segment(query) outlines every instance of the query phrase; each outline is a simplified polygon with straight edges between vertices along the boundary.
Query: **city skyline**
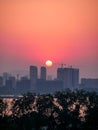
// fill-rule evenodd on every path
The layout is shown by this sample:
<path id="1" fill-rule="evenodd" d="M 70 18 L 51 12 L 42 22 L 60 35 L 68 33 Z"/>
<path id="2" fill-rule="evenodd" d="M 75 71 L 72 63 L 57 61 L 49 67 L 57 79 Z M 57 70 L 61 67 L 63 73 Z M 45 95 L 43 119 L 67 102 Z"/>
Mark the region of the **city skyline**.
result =
<path id="1" fill-rule="evenodd" d="M 51 71 L 52 71 L 53 70 L 49 71 L 51 70 L 48 70 L 52 68 L 46 65 L 45 67 L 45 65 L 38 67 L 40 66 L 34 65 L 29 65 L 27 70 L 22 71 L 24 70 L 9 72 L 5 71 L 1 73 L 0 74 L 1 77 L 5 75 L 9 77 L 15 77 L 17 80 L 17 78 L 20 79 L 23 77 L 25 77 L 29 79 L 30 79 L 30 75 L 34 76 L 31 74 L 30 73 L 30 68 L 35 67 L 33 68 L 35 72 L 34 73 L 36 72 L 37 73 L 36 76 L 37 79 L 42 79 L 46 80 L 50 79 L 53 80 L 58 79 L 58 73 L 60 68 L 61 72 L 63 71 L 61 70 L 71 69 L 75 69 L 79 74 L 78 73 L 79 81 L 83 78 L 90 79 L 98 79 L 98 77 L 93 78 L 91 77 L 84 77 L 86 76 L 82 77 L 80 76 L 81 72 L 80 68 L 75 67 L 71 66 L 67 66 L 66 64 L 62 64 L 56 68 L 55 71 L 55 75 L 52 75 Z M 63 78 L 65 77 L 64 75 Z"/>
<path id="2" fill-rule="evenodd" d="M 85 74 L 83 75 L 81 75 L 81 69 L 79 67 L 71 65 L 67 65 L 62 63 L 63 64 L 56 65 L 52 65 L 51 67 L 44 64 L 40 66 L 38 65 L 33 64 L 35 65 L 32 64 L 31 66 L 36 66 L 38 70 L 37 69 L 38 73 L 38 78 L 42 77 L 41 76 L 41 68 L 44 68 L 42 67 L 46 68 L 47 72 L 47 78 L 50 77 L 53 79 L 57 78 L 57 69 L 60 68 L 78 68 L 80 70 L 79 79 L 84 78 L 92 78 L 93 80 L 93 78 L 97 79 L 98 77 L 97 76 L 93 77 L 95 76 L 92 76 L 88 75 L 90 76 L 85 76 Z M 3 73 L 7 73 L 11 76 L 13 76 L 17 77 L 18 74 L 20 77 L 24 76 L 29 77 L 29 67 L 26 67 L 28 68 L 17 70 L 19 69 L 15 70 L 7 71 L 2 71 L 0 74 L 1 77 L 3 74 Z M 57 67 L 54 67 L 55 66 Z"/>
<path id="3" fill-rule="evenodd" d="M 92 90 L 96 89 L 97 92 L 98 84 L 98 78 L 93 79 L 91 78 L 87 78 L 83 77 L 79 79 L 80 72 L 79 68 L 73 68 L 72 66 L 70 67 L 66 67 L 63 65 L 60 66 L 62 67 L 57 68 L 56 73 L 56 78 L 52 78 L 51 76 L 48 76 L 47 69 L 45 66 L 41 66 L 40 69 L 40 71 L 38 71 L 39 68 L 37 66 L 31 65 L 29 67 L 29 75 L 28 77 L 24 75 L 22 76 L 18 75 L 14 76 L 9 74 L 10 73 L 3 73 L 2 77 L 1 75 L 0 78 L 0 94 L 18 94 L 30 92 L 43 93 L 50 93 L 58 91 L 61 91 L 67 89 L 67 88 L 75 90 L 76 89 L 88 89 Z"/>
<path id="4" fill-rule="evenodd" d="M 35 65 L 39 67 L 45 65 L 46 60 L 50 60 L 53 62 L 53 66 L 48 69 L 49 74 L 55 77 L 56 73 L 56 69 L 63 63 L 68 65 L 68 66 L 72 65 L 73 67 L 80 68 L 80 77 L 93 78 L 98 78 L 98 68 L 97 70 L 98 64 L 98 33 L 97 16 L 98 8 L 97 10 L 98 1 L 96 0 L 66 0 L 62 1 L 56 0 L 44 0 L 40 1 L 40 0 L 35 1 L 31 0 L 27 0 L 23 1 L 24 0 L 15 1 L 1 0 L 0 3 L 0 73 L 7 72 L 16 74 L 20 72 L 24 74 L 28 72 L 28 65 Z"/>

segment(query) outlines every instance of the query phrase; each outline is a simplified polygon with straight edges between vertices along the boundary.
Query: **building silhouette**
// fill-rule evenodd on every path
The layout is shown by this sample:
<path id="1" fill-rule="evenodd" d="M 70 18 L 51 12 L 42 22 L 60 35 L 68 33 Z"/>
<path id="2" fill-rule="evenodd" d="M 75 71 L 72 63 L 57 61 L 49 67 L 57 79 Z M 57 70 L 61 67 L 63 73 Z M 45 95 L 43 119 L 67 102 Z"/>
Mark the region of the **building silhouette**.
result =
<path id="1" fill-rule="evenodd" d="M 3 85 L 3 78 L 4 77 L 0 76 L 0 87 L 4 86 Z"/>
<path id="2" fill-rule="evenodd" d="M 57 71 L 57 79 L 61 81 L 63 81 L 64 87 L 64 88 L 68 88 L 77 87 L 77 86 L 79 83 L 79 69 L 74 68 L 70 67 L 71 68 L 66 68 L 60 67 L 62 68 L 58 68 Z"/>
<path id="3" fill-rule="evenodd" d="M 46 67 L 42 66 L 40 69 L 40 79 L 45 80 L 46 80 Z"/>
<path id="4" fill-rule="evenodd" d="M 63 90 L 63 82 L 58 80 L 45 80 L 39 79 L 37 80 L 36 91 L 38 93 L 52 93 L 56 91 L 60 91 Z"/>
<path id="5" fill-rule="evenodd" d="M 6 80 L 8 80 L 10 76 L 11 75 L 7 72 L 4 72 L 3 75 L 3 85 L 6 85 Z"/>
<path id="6" fill-rule="evenodd" d="M 84 88 L 98 88 L 98 79 L 86 78 L 82 78 L 81 81 L 81 86 Z"/>
<path id="7" fill-rule="evenodd" d="M 31 91 L 34 90 L 35 90 L 38 77 L 38 70 L 36 66 L 30 66 L 30 87 Z"/>
<path id="8" fill-rule="evenodd" d="M 6 80 L 6 86 L 8 86 L 12 88 L 15 88 L 16 86 L 16 81 L 14 76 L 10 76 L 9 79 Z"/>
<path id="9" fill-rule="evenodd" d="M 79 84 L 79 69 L 75 68 L 74 67 L 73 72 L 72 81 L 73 87 L 77 87 Z"/>
<path id="10" fill-rule="evenodd" d="M 17 81 L 16 87 L 17 89 L 16 88 L 16 93 L 24 93 L 32 91 L 30 89 L 30 79 L 29 81 L 28 77 L 24 76 L 22 77 L 21 78 L 21 79 Z"/>
<path id="11" fill-rule="evenodd" d="M 21 77 L 17 79 L 13 76 L 8 73 L 3 73 L 2 77 L 1 75 L 0 78 L 0 93 L 3 94 L 9 94 L 14 93 L 19 94 L 28 92 L 45 93 L 50 93 L 52 92 L 65 90 L 67 88 L 73 89 L 76 88 L 97 88 L 98 84 L 98 79 L 88 79 L 82 78 L 81 80 L 81 84 L 79 84 L 79 70 L 78 68 L 66 67 L 62 65 L 60 68 L 57 68 L 57 78 L 53 79 L 52 80 L 51 76 L 47 76 L 47 71 L 46 67 L 42 66 L 41 65 L 40 72 L 40 76 L 38 79 L 38 70 L 37 66 L 35 66 L 31 65 L 29 69 L 29 78 L 26 76 Z M 47 77 L 49 78 L 46 78 Z"/>
<path id="12" fill-rule="evenodd" d="M 64 81 L 64 68 L 58 68 L 57 71 L 57 79 L 63 81 Z"/>

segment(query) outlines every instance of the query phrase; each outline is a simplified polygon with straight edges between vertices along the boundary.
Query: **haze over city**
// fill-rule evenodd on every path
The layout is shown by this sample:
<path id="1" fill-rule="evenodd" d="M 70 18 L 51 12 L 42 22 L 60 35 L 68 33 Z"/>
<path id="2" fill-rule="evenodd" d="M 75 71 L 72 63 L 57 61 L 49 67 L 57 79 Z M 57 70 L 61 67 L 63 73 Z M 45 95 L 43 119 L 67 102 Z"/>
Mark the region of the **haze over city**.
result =
<path id="1" fill-rule="evenodd" d="M 57 68 L 61 66 L 62 63 L 68 66 L 72 65 L 73 67 L 80 68 L 80 76 L 83 77 L 98 78 L 98 68 L 97 70 L 98 62 L 98 35 L 97 37 L 98 30 L 97 19 L 97 15 L 98 9 L 97 11 L 98 0 L 60 0 L 62 1 L 56 0 L 41 0 L 43 1 L 37 0 L 38 1 L 30 0 L 24 0 L 26 1 L 21 0 L 17 1 L 7 0 L 0 0 L 0 73 L 9 72 L 15 74 L 20 73 L 28 73 L 28 65 L 35 65 L 39 67 L 46 64 L 44 63 L 48 60 L 52 60 L 53 64 L 48 70 L 50 74 L 55 76 Z"/>

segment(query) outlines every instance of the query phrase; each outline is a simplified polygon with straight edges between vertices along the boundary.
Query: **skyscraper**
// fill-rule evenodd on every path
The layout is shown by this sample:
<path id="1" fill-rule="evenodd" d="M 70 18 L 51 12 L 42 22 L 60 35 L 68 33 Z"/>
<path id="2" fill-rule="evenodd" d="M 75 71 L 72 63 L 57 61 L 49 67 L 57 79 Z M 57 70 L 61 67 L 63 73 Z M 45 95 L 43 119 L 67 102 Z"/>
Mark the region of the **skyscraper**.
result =
<path id="1" fill-rule="evenodd" d="M 75 68 L 73 70 L 73 74 L 72 79 L 73 87 L 77 87 L 79 83 L 79 69 Z"/>
<path id="2" fill-rule="evenodd" d="M 31 90 L 35 90 L 36 88 L 36 84 L 38 77 L 38 70 L 36 66 L 30 66 L 30 88 Z"/>
<path id="3" fill-rule="evenodd" d="M 3 74 L 3 85 L 5 85 L 7 80 L 9 79 L 10 75 L 9 73 L 5 72 Z"/>
<path id="4" fill-rule="evenodd" d="M 64 69 L 62 68 L 58 68 L 57 71 L 57 79 L 60 80 L 64 80 Z"/>
<path id="5" fill-rule="evenodd" d="M 5 85 L 8 90 L 11 91 L 11 90 L 16 88 L 16 80 L 14 76 L 10 76 L 9 79 L 6 80 L 6 84 Z"/>
<path id="6" fill-rule="evenodd" d="M 4 77 L 0 76 L 0 87 L 4 86 L 3 85 L 3 78 Z"/>
<path id="7" fill-rule="evenodd" d="M 64 87 L 67 88 L 65 87 L 69 88 L 73 86 L 72 80 L 73 74 L 73 69 L 71 68 L 64 68 Z"/>
<path id="8" fill-rule="evenodd" d="M 57 79 L 63 81 L 64 87 L 65 88 L 73 87 L 77 87 L 77 86 L 79 82 L 79 69 L 74 68 L 70 67 L 71 68 L 58 68 L 57 71 Z"/>
<path id="9" fill-rule="evenodd" d="M 46 67 L 42 66 L 40 70 L 40 79 L 46 80 Z"/>

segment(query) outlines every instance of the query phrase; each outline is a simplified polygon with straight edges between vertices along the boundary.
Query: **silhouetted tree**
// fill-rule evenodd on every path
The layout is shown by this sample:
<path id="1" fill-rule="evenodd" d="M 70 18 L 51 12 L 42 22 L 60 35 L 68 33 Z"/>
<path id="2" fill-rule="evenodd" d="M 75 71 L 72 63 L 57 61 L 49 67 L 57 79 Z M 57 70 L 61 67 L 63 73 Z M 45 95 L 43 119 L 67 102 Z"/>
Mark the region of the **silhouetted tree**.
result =
<path id="1" fill-rule="evenodd" d="M 32 115 L 33 115 L 35 119 L 36 117 L 36 112 L 33 113 L 35 98 L 35 94 L 27 93 L 28 94 L 24 94 L 23 97 L 20 98 L 13 101 L 12 113 L 13 113 L 12 115 L 16 124 L 17 124 L 18 128 L 18 130 L 31 130 L 33 126 L 33 124 L 36 122 L 31 122 L 35 120 L 32 119 Z"/>
<path id="2" fill-rule="evenodd" d="M 0 99 L 0 130 L 4 130 L 5 129 L 6 130 L 7 125 L 6 127 L 5 125 L 7 122 L 6 116 L 7 118 L 6 114 L 7 104 L 2 100 L 4 99 Z"/>
<path id="3" fill-rule="evenodd" d="M 31 112 L 34 106 L 35 96 L 35 94 L 27 93 L 28 94 L 24 94 L 23 97 L 19 98 L 20 99 L 16 99 L 12 102 L 13 108 L 12 106 L 12 111 L 13 115 L 19 117 L 23 115 Z"/>
<path id="4" fill-rule="evenodd" d="M 48 123 L 46 122 L 47 127 L 48 125 L 48 130 L 54 130 L 55 124 L 54 114 L 55 110 L 55 106 L 53 102 L 54 100 L 53 96 L 51 94 L 48 94 L 44 95 L 38 95 L 37 104 L 36 103 L 37 109 L 37 110 L 40 116 L 44 116 L 48 118 L 47 119 Z M 44 123 L 40 124 L 39 129 L 42 124 L 43 126 L 43 124 Z M 42 121 L 45 122 L 46 118 L 45 120 Z"/>
<path id="5" fill-rule="evenodd" d="M 59 111 L 57 112 L 59 112 L 58 115 L 58 120 L 60 129 L 64 130 L 65 129 L 69 129 L 67 130 L 71 129 L 69 130 L 74 129 L 76 130 L 79 129 L 77 130 L 81 129 L 81 123 L 80 112 L 82 101 L 79 101 L 83 98 L 81 97 L 82 95 L 82 91 L 76 91 L 66 90 L 68 91 L 59 92 L 55 93 L 55 97 L 56 97 L 58 102 L 62 109 Z M 79 94 L 80 92 L 80 96 Z"/>
<path id="6" fill-rule="evenodd" d="M 4 102 L 3 99 L 0 99 L 0 116 L 4 116 L 6 113 L 7 103 Z"/>
<path id="7" fill-rule="evenodd" d="M 89 104 L 87 105 L 87 109 L 86 113 L 84 126 L 86 127 L 84 127 L 85 129 L 86 130 L 90 130 L 95 129 L 93 130 L 98 130 L 98 94 L 94 92 L 89 92 L 91 93 L 87 93 L 89 94 L 87 95 L 89 100 Z"/>
<path id="8" fill-rule="evenodd" d="M 35 130 L 42 130 L 40 129 L 44 126 L 47 126 L 47 130 L 93 130 L 98 130 L 98 94 L 94 92 L 89 92 L 82 90 L 78 90 L 72 91 L 68 89 L 66 91 L 58 92 L 57 92 L 53 94 L 47 94 L 37 95 L 29 93 L 23 95 L 23 97 L 16 99 L 13 100 L 12 105 L 12 115 L 8 116 L 6 113 L 7 104 L 2 101 L 4 100 L 0 99 L 0 130 L 32 130 L 32 128 L 35 128 Z M 83 112 L 84 115 L 81 115 L 81 111 Z"/>

